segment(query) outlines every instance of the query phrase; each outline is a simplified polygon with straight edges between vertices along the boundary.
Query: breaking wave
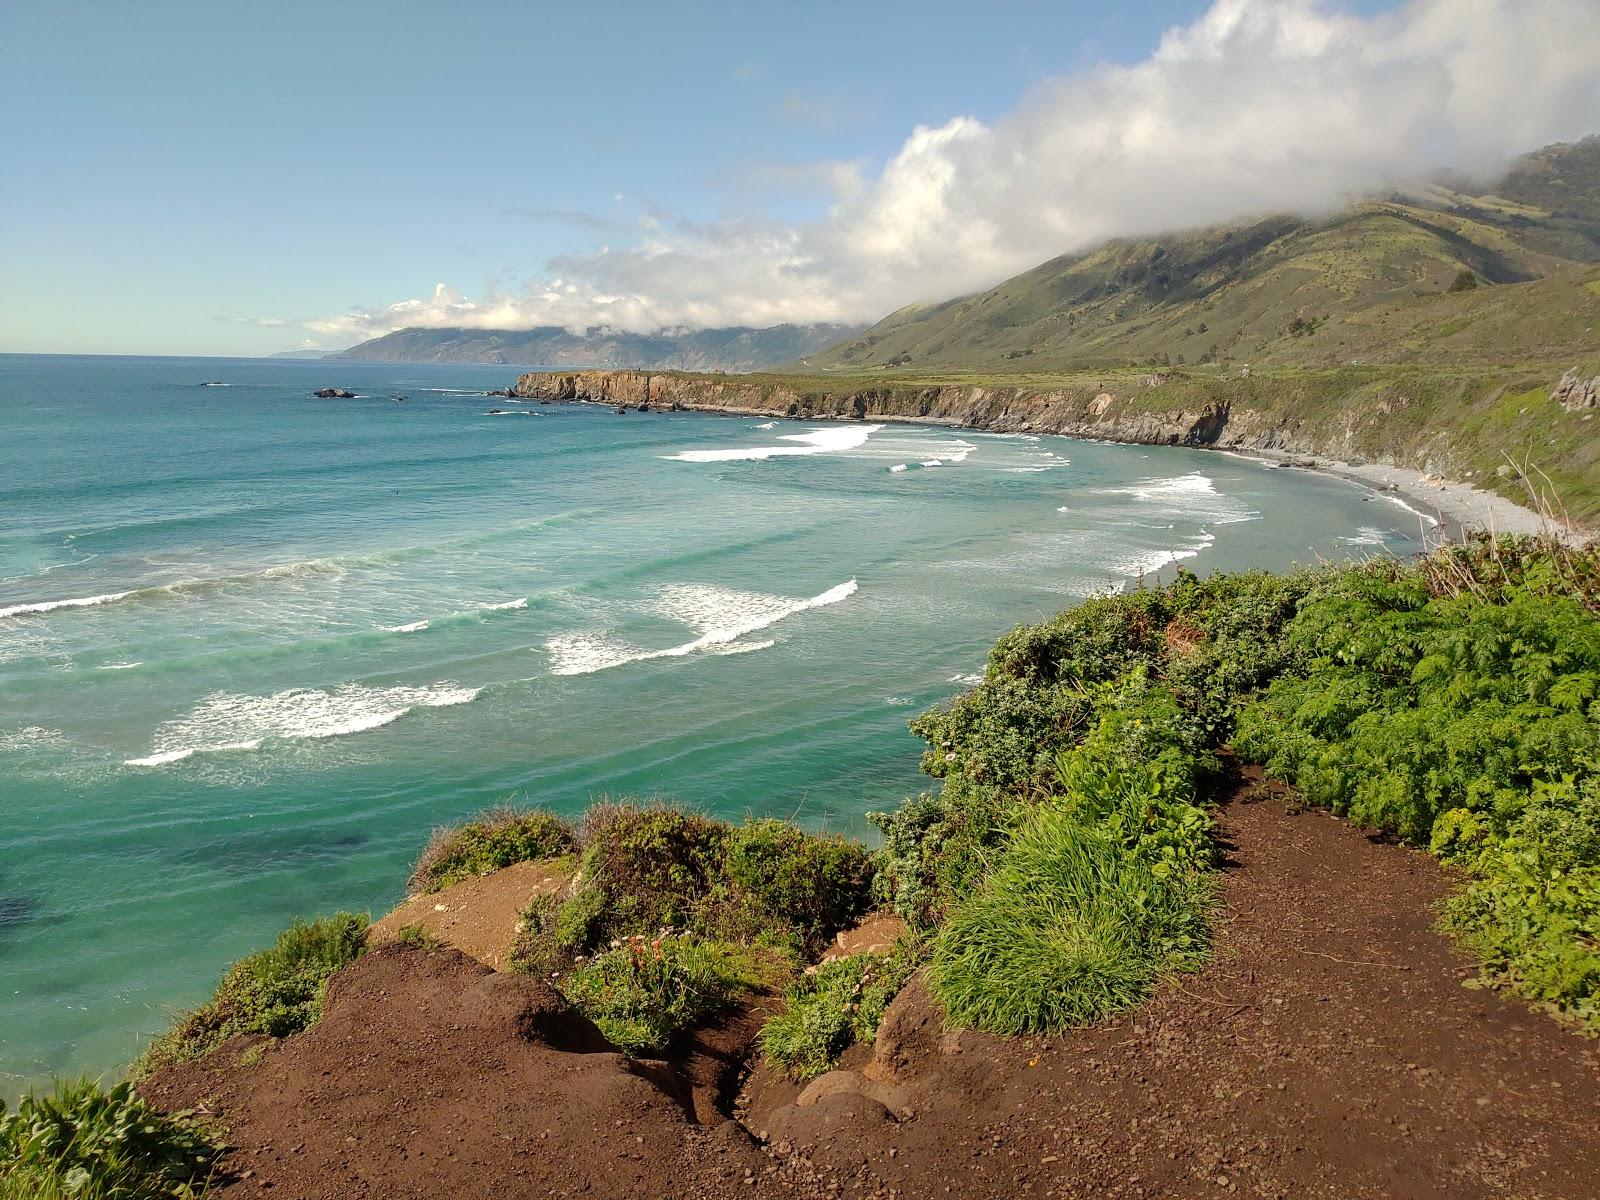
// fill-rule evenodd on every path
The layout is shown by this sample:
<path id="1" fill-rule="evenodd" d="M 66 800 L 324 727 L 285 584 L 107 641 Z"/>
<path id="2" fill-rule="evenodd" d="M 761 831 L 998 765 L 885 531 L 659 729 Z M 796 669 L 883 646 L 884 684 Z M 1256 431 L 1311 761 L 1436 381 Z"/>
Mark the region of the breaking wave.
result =
<path id="1" fill-rule="evenodd" d="M 260 748 L 267 740 L 322 739 L 371 730 L 392 723 L 419 707 L 444 707 L 472 702 L 482 690 L 450 683 L 419 687 L 372 687 L 351 683 L 330 690 L 294 689 L 267 696 L 216 693 L 206 698 L 187 716 L 164 723 L 156 731 L 150 755 L 125 760 L 125 766 L 163 767 L 203 753 L 251 751 Z"/>
<path id="2" fill-rule="evenodd" d="M 771 626 L 796 613 L 839 603 L 859 590 L 854 578 L 813 597 L 801 599 L 701 585 L 681 585 L 664 588 L 651 606 L 651 611 L 697 630 L 701 636 L 687 642 L 660 650 L 647 650 L 597 633 L 561 635 L 545 642 L 553 675 L 584 675 L 629 663 L 707 653 L 718 654 L 743 653 L 772 646 L 774 642 L 739 643 L 737 639 Z"/>
<path id="3" fill-rule="evenodd" d="M 676 454 L 664 456 L 667 460 L 689 462 L 755 461 L 784 456 L 806 456 L 847 451 L 864 446 L 872 434 L 882 430 L 883 425 L 859 425 L 851 424 L 813 430 L 802 434 L 781 435 L 779 440 L 800 444 L 793 446 L 775 446 L 682 451 Z"/>

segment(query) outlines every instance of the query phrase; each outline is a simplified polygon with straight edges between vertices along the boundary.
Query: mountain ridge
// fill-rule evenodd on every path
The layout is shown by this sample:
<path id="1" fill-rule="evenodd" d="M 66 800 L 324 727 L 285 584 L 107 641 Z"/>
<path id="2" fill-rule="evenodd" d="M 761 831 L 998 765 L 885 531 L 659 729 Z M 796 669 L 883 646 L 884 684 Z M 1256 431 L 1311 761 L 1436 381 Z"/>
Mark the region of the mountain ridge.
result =
<path id="1" fill-rule="evenodd" d="M 410 327 L 375 338 L 330 356 L 337 359 L 371 361 L 476 363 L 558 367 L 664 369 L 711 371 L 754 371 L 813 352 L 857 333 L 861 327 L 841 324 L 783 325 L 761 328 L 742 326 L 696 330 L 663 331 L 646 335 L 599 328 L 578 335 L 555 325 L 517 331 Z"/>
<path id="2" fill-rule="evenodd" d="M 1600 306 L 1584 270 L 1600 260 L 1600 136 L 1526 154 L 1491 188 L 1473 195 L 1438 182 L 1413 194 L 1364 199 L 1324 218 L 1274 214 L 1154 237 L 1117 239 L 1050 260 L 981 292 L 936 303 L 902 307 L 855 337 L 786 365 L 787 370 L 819 372 L 1065 370 L 1239 362 L 1273 366 L 1330 368 L 1376 362 L 1461 364 L 1580 357 L 1593 349 Z"/>

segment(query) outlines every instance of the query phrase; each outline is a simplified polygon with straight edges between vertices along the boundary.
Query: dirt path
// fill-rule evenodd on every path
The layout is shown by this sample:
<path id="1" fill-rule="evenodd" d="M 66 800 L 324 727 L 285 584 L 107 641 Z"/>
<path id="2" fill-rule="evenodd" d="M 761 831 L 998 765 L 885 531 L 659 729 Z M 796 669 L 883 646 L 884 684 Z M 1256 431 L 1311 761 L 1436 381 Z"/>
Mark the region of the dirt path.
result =
<path id="1" fill-rule="evenodd" d="M 1513 1001 L 1461 986 L 1473 970 L 1432 928 L 1434 906 L 1451 882 L 1428 856 L 1371 840 L 1324 814 L 1288 815 L 1279 801 L 1229 804 L 1220 816 L 1233 864 L 1224 876 L 1215 962 L 1176 981 L 1137 1013 L 1066 1037 L 1012 1041 L 944 1031 L 916 983 L 894 1005 L 865 1073 L 835 1077 L 817 1103 L 792 1104 L 798 1090 L 758 1070 L 745 1089 L 747 1125 L 770 1136 L 762 1147 L 736 1123 L 694 1124 L 684 1085 L 662 1066 L 632 1064 L 597 1047 L 590 1029 L 534 980 L 494 974 L 457 954 L 392 947 L 361 959 L 336 979 L 322 1024 L 240 1066 L 241 1044 L 152 1081 L 150 1094 L 172 1108 L 210 1101 L 230 1131 L 233 1170 L 251 1173 L 223 1191 L 225 1197 L 681 1197 L 1178 1197 L 1199 1196 L 1467 1198 L 1485 1196 L 1591 1199 L 1600 1193 L 1600 1062 L 1596 1044 Z"/>

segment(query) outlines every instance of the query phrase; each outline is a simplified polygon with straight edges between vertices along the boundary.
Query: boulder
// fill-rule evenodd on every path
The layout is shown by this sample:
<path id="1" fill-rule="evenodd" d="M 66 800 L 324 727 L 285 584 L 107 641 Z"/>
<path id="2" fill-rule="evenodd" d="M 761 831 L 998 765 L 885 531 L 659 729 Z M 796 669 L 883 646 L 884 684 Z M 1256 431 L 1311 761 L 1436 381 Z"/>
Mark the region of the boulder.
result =
<path id="1" fill-rule="evenodd" d="M 325 387 L 314 392 L 313 395 L 318 398 L 355 398 L 355 393 L 344 389 L 333 387 Z"/>
<path id="2" fill-rule="evenodd" d="M 1562 404 L 1565 411 L 1574 412 L 1600 407 L 1600 375 L 1585 379 L 1581 377 L 1578 368 L 1574 367 L 1565 372 L 1550 394 L 1550 398 Z"/>

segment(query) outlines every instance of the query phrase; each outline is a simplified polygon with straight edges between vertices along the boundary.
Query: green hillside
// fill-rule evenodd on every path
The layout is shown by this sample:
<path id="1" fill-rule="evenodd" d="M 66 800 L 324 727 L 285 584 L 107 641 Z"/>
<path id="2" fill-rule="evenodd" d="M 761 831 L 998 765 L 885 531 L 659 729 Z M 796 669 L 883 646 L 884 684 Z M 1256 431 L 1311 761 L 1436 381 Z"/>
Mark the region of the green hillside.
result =
<path id="1" fill-rule="evenodd" d="M 1326 369 L 1382 363 L 1488 367 L 1589 358 L 1600 337 L 1600 136 L 1528 155 L 1493 187 L 1475 194 L 1440 183 L 1416 195 L 1367 200 L 1329 217 L 1268 216 L 1219 228 L 1107 244 L 1052 260 L 980 294 L 901 310 L 859 335 L 799 361 L 797 369 L 832 372 L 895 371 L 1027 372 L 1211 363 Z"/>

